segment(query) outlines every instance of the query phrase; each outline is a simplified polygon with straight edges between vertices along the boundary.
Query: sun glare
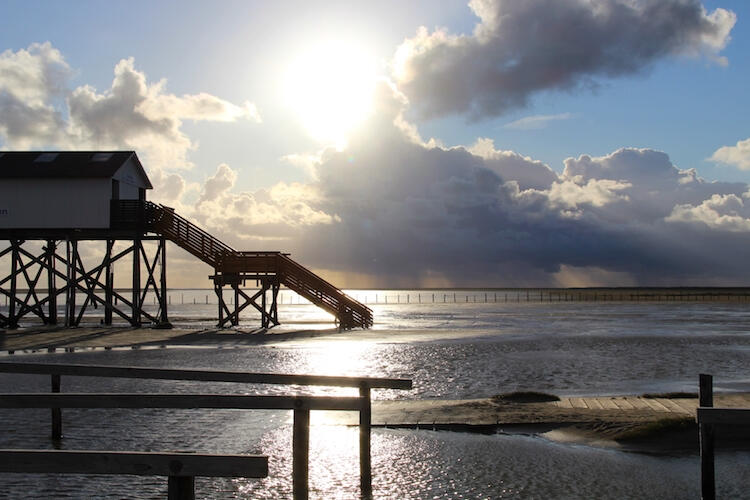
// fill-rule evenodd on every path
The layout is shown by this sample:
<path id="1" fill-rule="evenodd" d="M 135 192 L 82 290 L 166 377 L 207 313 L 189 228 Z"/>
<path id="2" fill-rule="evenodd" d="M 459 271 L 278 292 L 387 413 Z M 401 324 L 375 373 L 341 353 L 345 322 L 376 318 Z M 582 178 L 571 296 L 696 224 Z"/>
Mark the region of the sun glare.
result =
<path id="1" fill-rule="evenodd" d="M 341 42 L 318 44 L 301 53 L 290 63 L 285 75 L 283 89 L 285 102 L 293 110 L 307 130 L 317 140 L 343 149 L 349 132 L 370 113 L 372 94 L 376 78 L 376 66 L 373 57 L 366 51 L 354 45 Z"/>

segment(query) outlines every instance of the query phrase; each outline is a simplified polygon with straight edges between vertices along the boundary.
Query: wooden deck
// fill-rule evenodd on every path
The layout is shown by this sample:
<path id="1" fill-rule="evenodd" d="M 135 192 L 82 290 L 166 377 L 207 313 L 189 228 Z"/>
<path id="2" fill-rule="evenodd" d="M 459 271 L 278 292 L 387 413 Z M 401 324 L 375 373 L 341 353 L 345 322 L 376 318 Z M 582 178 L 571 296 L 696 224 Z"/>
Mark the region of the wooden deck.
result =
<path id="1" fill-rule="evenodd" d="M 620 424 L 646 423 L 666 418 L 695 417 L 698 404 L 698 398 L 647 398 L 636 396 L 597 396 L 593 397 L 562 397 L 560 401 L 539 403 L 520 403 L 514 402 L 498 403 L 490 399 L 456 400 L 420 400 L 372 401 L 372 425 L 384 427 L 462 429 L 460 428 L 536 425 L 560 425 L 604 422 Z M 715 394 L 715 406 L 729 408 L 750 408 L 750 393 Z M 354 415 L 321 413 L 315 423 L 352 425 L 356 424 Z"/>
<path id="2" fill-rule="evenodd" d="M 594 410 L 646 410 L 661 413 L 681 414 L 694 416 L 698 405 L 698 398 L 648 398 L 632 396 L 600 396 L 596 397 L 562 397 L 559 402 L 550 403 L 559 408 Z M 717 406 L 738 407 L 750 407 L 750 394 L 746 393 L 726 394 L 717 396 Z"/>

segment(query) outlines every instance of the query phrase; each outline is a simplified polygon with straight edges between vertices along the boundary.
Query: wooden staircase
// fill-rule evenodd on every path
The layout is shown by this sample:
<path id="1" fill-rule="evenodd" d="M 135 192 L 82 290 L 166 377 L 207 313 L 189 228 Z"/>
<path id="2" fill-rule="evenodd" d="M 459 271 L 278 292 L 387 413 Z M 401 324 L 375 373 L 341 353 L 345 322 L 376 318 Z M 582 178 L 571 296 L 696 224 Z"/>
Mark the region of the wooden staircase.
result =
<path id="1" fill-rule="evenodd" d="M 373 323 L 372 311 L 368 307 L 348 296 L 336 287 L 290 258 L 288 254 L 277 252 L 255 252 L 237 251 L 202 229 L 176 213 L 171 208 L 145 201 L 131 200 L 115 200 L 112 204 L 112 227 L 140 229 L 160 234 L 201 260 L 214 268 L 217 274 L 226 275 L 275 275 L 280 283 L 336 317 L 340 328 L 349 329 L 358 327 L 369 328 Z"/>

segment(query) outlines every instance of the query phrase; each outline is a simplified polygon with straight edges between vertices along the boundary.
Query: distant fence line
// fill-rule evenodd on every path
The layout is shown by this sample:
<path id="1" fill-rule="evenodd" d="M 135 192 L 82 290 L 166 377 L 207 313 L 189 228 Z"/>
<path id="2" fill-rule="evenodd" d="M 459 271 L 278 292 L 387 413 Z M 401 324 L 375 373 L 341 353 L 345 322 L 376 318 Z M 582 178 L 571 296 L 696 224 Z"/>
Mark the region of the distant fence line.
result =
<path id="1" fill-rule="evenodd" d="M 365 304 L 372 305 L 455 304 L 482 303 L 543 303 L 566 302 L 750 302 L 750 289 L 743 288 L 734 290 L 689 289 L 516 289 L 482 291 L 484 290 L 428 290 L 420 292 L 410 291 L 349 292 L 348 295 Z M 175 291 L 168 292 L 168 305 L 216 305 L 216 296 L 207 290 L 194 289 L 179 292 Z M 310 305 L 309 301 L 290 290 L 285 290 L 279 293 L 278 300 L 279 305 Z M 145 304 L 151 303 L 157 305 L 156 297 L 150 294 L 146 297 Z M 234 298 L 232 294 L 227 294 L 226 302 L 231 305 Z M 8 306 L 7 295 L 4 299 L 4 306 Z"/>

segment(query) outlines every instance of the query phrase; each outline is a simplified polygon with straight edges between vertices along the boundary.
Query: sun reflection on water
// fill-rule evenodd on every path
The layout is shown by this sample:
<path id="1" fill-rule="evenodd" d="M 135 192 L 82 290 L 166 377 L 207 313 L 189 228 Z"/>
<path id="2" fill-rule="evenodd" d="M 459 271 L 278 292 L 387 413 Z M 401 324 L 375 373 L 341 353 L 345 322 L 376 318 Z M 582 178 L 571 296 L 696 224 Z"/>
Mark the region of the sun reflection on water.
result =
<path id="1" fill-rule="evenodd" d="M 306 354 L 299 367 L 300 372 L 341 376 L 363 376 L 368 375 L 362 371 L 362 366 L 368 366 L 367 359 L 367 354 L 371 352 L 372 344 L 368 342 L 358 341 L 331 341 L 319 346 L 307 347 Z"/>

